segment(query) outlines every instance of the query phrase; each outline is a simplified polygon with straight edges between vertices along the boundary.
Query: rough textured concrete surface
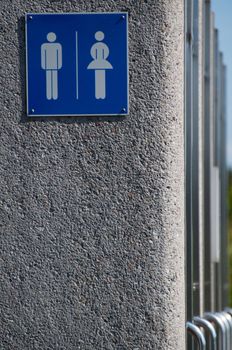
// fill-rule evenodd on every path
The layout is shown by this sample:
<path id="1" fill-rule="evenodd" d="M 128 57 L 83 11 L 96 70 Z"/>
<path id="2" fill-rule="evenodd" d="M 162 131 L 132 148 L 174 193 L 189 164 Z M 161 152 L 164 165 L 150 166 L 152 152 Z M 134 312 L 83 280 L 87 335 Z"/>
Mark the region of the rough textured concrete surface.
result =
<path id="1" fill-rule="evenodd" d="M 1 136 L 0 159 L 1 288 L 0 293 L 1 314 L 0 350 L 64 349 L 98 350 L 185 349 L 184 229 L 183 66 L 184 62 L 183 43 L 183 1 L 179 0 L 77 0 L 0 0 L 1 21 L 0 26 L 0 132 Z M 124 119 L 104 118 L 61 118 L 28 120 L 25 114 L 25 52 L 24 13 L 29 12 L 76 12 L 82 11 L 129 11 L 130 67 L 130 115 Z"/>

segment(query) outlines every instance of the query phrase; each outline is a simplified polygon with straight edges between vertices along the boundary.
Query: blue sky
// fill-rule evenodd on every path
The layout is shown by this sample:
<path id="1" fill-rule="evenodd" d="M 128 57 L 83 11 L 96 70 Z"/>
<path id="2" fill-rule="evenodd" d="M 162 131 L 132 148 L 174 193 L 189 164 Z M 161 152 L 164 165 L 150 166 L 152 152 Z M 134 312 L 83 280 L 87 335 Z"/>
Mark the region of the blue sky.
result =
<path id="1" fill-rule="evenodd" d="M 219 30 L 219 43 L 220 49 L 224 55 L 224 62 L 227 67 L 227 163 L 230 168 L 232 168 L 232 0 L 212 0 L 212 8 L 215 13 L 215 20 L 216 26 Z"/>

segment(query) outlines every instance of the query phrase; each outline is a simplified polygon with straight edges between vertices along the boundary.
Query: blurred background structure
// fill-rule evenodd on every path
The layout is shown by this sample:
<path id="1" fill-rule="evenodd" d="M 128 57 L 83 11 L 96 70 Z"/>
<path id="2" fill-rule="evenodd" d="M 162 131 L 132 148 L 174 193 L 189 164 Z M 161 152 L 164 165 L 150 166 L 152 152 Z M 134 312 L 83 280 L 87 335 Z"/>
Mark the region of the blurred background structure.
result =
<path id="1" fill-rule="evenodd" d="M 227 136 L 227 143 L 226 147 L 227 153 L 227 162 L 228 168 L 232 168 L 232 118 L 230 118 L 232 111 L 232 100 L 230 97 L 232 94 L 232 47 L 231 43 L 232 33 L 232 23 L 231 19 L 232 11 L 232 2 L 225 0 L 212 0 L 212 9 L 215 14 L 215 25 L 217 29 L 218 29 L 220 33 L 219 38 L 219 45 L 220 49 L 223 53 L 225 62 L 227 66 L 227 97 L 228 95 L 227 104 L 227 128 L 226 132 Z"/>
<path id="2" fill-rule="evenodd" d="M 227 117 L 227 82 L 228 72 L 225 62 L 230 63 L 232 51 L 228 34 L 229 28 L 231 28 L 230 20 L 232 6 L 228 2 L 218 1 L 213 3 L 209 0 L 186 0 L 186 63 L 185 108 L 186 125 L 185 129 L 186 141 L 186 208 L 187 276 L 187 318 L 189 322 L 200 327 L 194 334 L 203 348 L 212 349 L 231 349 L 232 341 L 230 334 L 231 321 L 230 296 L 231 291 L 229 273 L 231 269 L 228 257 L 231 244 L 228 233 L 228 223 L 231 223 L 231 216 L 228 221 L 228 206 L 231 214 L 231 179 L 228 186 L 228 171 L 232 163 L 231 145 L 232 123 Z M 188 349 L 198 348 L 192 337 L 188 337 Z M 199 331 L 202 327 L 208 329 L 205 333 L 205 340 L 201 340 Z M 214 326 L 213 332 L 207 326 Z M 231 102 L 229 102 L 229 114 L 231 109 Z M 194 333 L 190 326 L 189 333 Z M 217 335 L 212 334 L 216 329 Z M 226 27 L 227 33 L 223 34 Z M 229 203 L 226 202 L 229 195 Z M 225 59 L 224 50 L 227 54 Z"/>
<path id="3" fill-rule="evenodd" d="M 231 119 L 232 111 L 232 100 L 230 96 L 232 96 L 232 46 L 231 42 L 232 38 L 232 23 L 231 19 L 232 13 L 232 2 L 225 0 L 212 0 L 212 8 L 215 14 L 215 19 L 216 27 L 220 30 L 219 43 L 220 48 L 223 52 L 225 62 L 227 66 L 227 115 L 226 122 L 227 126 L 226 131 L 226 152 L 227 158 L 228 180 L 228 219 L 229 241 L 229 246 L 230 266 L 232 267 L 232 118 Z M 230 267 L 230 305 L 232 305 L 232 269 Z"/>

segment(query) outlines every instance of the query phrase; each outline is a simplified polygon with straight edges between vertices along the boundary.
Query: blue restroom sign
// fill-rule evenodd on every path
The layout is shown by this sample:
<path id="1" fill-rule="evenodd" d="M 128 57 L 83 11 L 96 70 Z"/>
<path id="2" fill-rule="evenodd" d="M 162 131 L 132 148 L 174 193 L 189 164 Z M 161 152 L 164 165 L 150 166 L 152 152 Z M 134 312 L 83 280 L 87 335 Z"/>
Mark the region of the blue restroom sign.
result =
<path id="1" fill-rule="evenodd" d="M 35 14 L 26 14 L 26 51 L 27 73 L 27 116 L 76 116 L 125 115 L 129 113 L 128 97 L 128 18 L 127 13 L 105 13 Z"/>

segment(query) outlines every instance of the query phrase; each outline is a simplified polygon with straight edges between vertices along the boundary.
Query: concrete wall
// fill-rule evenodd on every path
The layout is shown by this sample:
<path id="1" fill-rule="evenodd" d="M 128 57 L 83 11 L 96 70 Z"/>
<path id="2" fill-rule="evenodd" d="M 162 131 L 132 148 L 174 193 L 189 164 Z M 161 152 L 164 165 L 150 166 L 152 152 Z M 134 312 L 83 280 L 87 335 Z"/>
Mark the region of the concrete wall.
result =
<path id="1" fill-rule="evenodd" d="M 183 350 L 185 346 L 184 217 L 183 74 L 184 56 L 183 1 L 177 0 L 144 1 L 122 0 L 81 0 L 77 1 L 27 0 L 1 0 L 0 47 L 0 132 L 1 136 L 0 159 L 0 194 L 1 256 L 1 292 L 0 349 L 8 350 L 57 349 L 107 349 L 144 349 Z M 129 11 L 130 66 L 130 115 L 124 119 L 64 118 L 28 120 L 25 114 L 25 69 L 24 12 L 66 12 L 71 11 Z"/>

